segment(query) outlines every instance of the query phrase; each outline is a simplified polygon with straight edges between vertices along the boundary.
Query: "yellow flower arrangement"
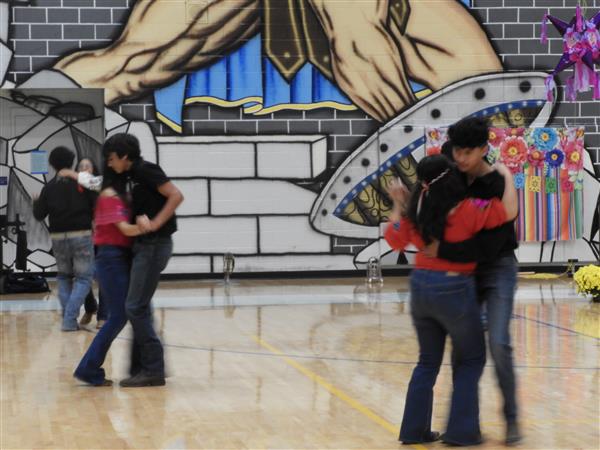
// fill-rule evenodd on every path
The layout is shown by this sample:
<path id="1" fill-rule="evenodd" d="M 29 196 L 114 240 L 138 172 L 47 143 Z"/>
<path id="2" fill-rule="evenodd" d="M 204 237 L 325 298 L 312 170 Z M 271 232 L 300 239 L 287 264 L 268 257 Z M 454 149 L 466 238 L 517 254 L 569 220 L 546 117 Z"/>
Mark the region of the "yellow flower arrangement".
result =
<path id="1" fill-rule="evenodd" d="M 590 265 L 579 268 L 574 275 L 574 279 L 576 284 L 578 293 L 587 294 L 591 294 L 594 298 L 595 301 L 600 301 L 600 266 L 596 265 Z"/>

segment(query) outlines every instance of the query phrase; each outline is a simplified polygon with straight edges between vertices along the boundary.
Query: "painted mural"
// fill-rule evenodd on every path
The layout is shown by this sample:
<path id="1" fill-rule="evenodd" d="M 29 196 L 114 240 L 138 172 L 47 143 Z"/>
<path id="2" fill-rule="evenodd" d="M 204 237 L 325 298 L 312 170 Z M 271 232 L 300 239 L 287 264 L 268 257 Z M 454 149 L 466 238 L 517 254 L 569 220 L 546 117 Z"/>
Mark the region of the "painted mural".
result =
<path id="1" fill-rule="evenodd" d="M 167 273 L 221 273 L 223 253 L 234 253 L 237 272 L 347 270 L 361 267 L 374 255 L 387 264 L 411 262 L 411 254 L 394 254 L 380 236 L 391 204 L 384 188 L 394 176 L 412 185 L 416 162 L 425 155 L 426 128 L 445 128 L 459 119 L 473 115 L 488 118 L 493 127 L 547 127 L 559 102 L 559 94 L 547 99 L 544 71 L 508 71 L 502 64 L 485 28 L 471 12 L 468 1 L 424 2 L 401 0 L 356 2 L 315 0 L 223 0 L 201 1 L 158 0 L 133 2 L 123 27 L 115 33 L 110 43 L 94 49 L 66 52 L 16 86 L 8 81 L 9 59 L 18 48 L 11 49 L 8 23 L 17 17 L 0 1 L 1 38 L 0 78 L 5 94 L 0 99 L 14 111 L 26 107 L 27 89 L 45 90 L 45 98 L 58 88 L 73 91 L 104 90 L 104 114 L 74 120 L 34 107 L 35 123 L 61 120 L 72 136 L 85 133 L 87 145 L 71 142 L 77 152 L 99 158 L 102 139 L 116 132 L 131 132 L 141 140 L 144 159 L 159 163 L 187 198 L 178 210 L 179 230 L 174 236 L 174 254 Z M 260 127 L 243 133 L 204 134 L 202 128 L 186 129 L 185 118 L 197 104 L 239 110 L 240 123 L 246 117 L 271 122 L 280 111 L 320 111 L 364 114 L 362 122 L 372 123 L 373 132 L 348 152 L 344 160 L 332 163 L 331 135 L 321 126 L 306 132 L 259 132 Z M 0 186 L 2 214 L 27 216 L 28 201 L 45 180 L 31 173 L 31 157 L 18 159 L 25 152 L 44 150 L 53 134 L 43 126 L 33 133 L 30 129 L 1 135 L 0 177 L 6 177 L 8 186 Z M 599 184 L 590 154 L 584 151 L 581 186 L 584 195 L 581 239 L 552 241 L 552 251 L 544 251 L 544 241 L 522 243 L 517 254 L 522 263 L 597 259 Z M 31 270 L 53 270 L 46 229 L 27 219 Z M 160 134 L 144 120 L 128 118 L 119 106 L 142 97 L 152 99 L 155 117 L 168 129 Z M 44 6 L 44 0 L 20 3 L 19 10 Z M 340 251 L 338 243 L 346 240 L 357 244 L 351 251 Z M 93 120 L 105 127 L 92 132 L 82 123 Z M 14 265 L 14 252 L 5 252 L 3 264 Z"/>

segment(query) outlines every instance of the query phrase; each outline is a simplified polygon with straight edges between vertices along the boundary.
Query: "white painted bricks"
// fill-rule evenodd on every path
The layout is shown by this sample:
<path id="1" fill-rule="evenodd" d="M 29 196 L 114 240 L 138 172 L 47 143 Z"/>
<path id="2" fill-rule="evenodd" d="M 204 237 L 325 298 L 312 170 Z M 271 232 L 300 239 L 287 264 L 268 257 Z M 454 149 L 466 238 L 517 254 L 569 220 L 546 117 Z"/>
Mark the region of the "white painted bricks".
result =
<path id="1" fill-rule="evenodd" d="M 275 180 L 265 180 L 247 179 L 245 180 L 210 180 L 211 215 L 282 214 L 308 214 L 317 195 L 312 192 L 288 182 Z"/>
<path id="2" fill-rule="evenodd" d="M 284 136 L 221 136 L 161 137 L 157 138 L 159 146 L 159 158 L 161 166 L 170 177 L 247 178 L 266 178 L 307 179 L 314 178 L 326 169 L 326 140 L 324 136 Z"/>
<path id="3" fill-rule="evenodd" d="M 330 237 L 324 234 L 318 233 L 311 228 L 308 215 L 304 216 L 271 217 L 265 216 L 259 218 L 260 228 L 260 249 L 261 253 L 307 253 L 311 252 L 320 253 L 330 253 Z"/>

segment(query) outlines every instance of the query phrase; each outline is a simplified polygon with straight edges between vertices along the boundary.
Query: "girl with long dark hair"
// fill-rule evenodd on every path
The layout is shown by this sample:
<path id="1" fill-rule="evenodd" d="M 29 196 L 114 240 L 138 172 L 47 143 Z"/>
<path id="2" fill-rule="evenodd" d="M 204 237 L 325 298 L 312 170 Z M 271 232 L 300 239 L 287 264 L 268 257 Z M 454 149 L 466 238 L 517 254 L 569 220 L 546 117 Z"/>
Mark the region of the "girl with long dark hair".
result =
<path id="1" fill-rule="evenodd" d="M 110 346 L 127 322 L 125 303 L 129 286 L 132 237 L 143 233 L 138 226 L 130 224 L 131 212 L 126 192 L 126 181 L 123 176 L 118 175 L 109 168 L 105 167 L 101 190 L 94 213 L 95 230 L 93 243 L 97 246 L 96 267 L 99 284 L 109 311 L 108 319 L 99 331 L 73 374 L 77 379 L 96 386 L 110 386 L 113 381 L 106 379 L 102 366 Z"/>
<path id="2" fill-rule="evenodd" d="M 453 163 L 441 154 L 422 159 L 417 166 L 418 181 L 407 205 L 403 203 L 405 198 L 404 187 L 397 182 L 388 189 L 394 205 L 384 237 L 395 250 L 402 250 L 412 243 L 419 251 L 416 256 L 415 269 L 411 274 L 411 313 L 419 344 L 419 360 L 409 384 L 399 439 L 406 444 L 429 442 L 439 439 L 439 433 L 431 431 L 433 400 L 433 389 L 442 361 L 446 337 L 450 336 L 452 343 L 453 390 L 449 417 L 446 432 L 441 438 L 446 443 L 457 445 L 473 445 L 481 442 L 479 419 L 478 382 L 484 368 L 486 351 L 473 275 L 476 263 L 457 263 L 426 256 L 421 250 L 429 243 L 437 239 L 455 242 L 467 239 L 482 229 L 495 227 L 515 217 L 518 211 L 516 191 L 509 171 L 503 165 L 496 169 L 505 177 L 507 186 L 502 200 L 485 201 L 476 199 L 465 199 L 466 187 Z"/>

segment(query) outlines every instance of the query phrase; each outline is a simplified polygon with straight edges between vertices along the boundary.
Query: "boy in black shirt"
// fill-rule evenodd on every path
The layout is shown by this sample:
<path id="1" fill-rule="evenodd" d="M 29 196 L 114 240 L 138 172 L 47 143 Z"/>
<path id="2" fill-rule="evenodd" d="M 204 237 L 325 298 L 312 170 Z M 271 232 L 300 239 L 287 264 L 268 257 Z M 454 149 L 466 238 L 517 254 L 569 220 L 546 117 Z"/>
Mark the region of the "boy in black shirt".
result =
<path id="1" fill-rule="evenodd" d="M 57 266 L 57 273 L 58 294 L 63 312 L 62 331 L 75 331 L 79 329 L 77 322 L 81 306 L 91 287 L 93 270 L 92 218 L 96 194 L 82 188 L 73 180 L 56 176 L 45 185 L 38 198 L 34 200 L 33 209 L 34 217 L 41 222 L 49 215 L 49 230 Z M 50 153 L 49 162 L 56 172 L 72 166 L 74 159 L 74 153 L 65 147 L 57 147 Z"/>
<path id="2" fill-rule="evenodd" d="M 503 410 L 506 422 L 506 444 L 510 445 L 519 442 L 521 438 L 517 421 L 516 385 L 509 328 L 513 308 L 517 271 L 514 249 L 518 246 L 515 233 L 514 222 L 510 221 L 495 229 L 482 231 L 470 240 L 456 243 L 441 242 L 432 244 L 425 253 L 431 256 L 435 256 L 452 261 L 461 262 L 477 261 L 476 279 L 479 299 L 486 306 L 488 322 L 488 337 L 490 352 L 494 361 L 497 377 L 504 400 Z M 488 146 L 488 125 L 483 119 L 468 118 L 460 121 L 449 128 L 448 134 L 453 147 L 452 156 L 463 176 L 468 187 L 467 193 L 468 197 L 487 199 L 495 197 L 502 198 L 504 190 L 504 178 L 488 164 L 485 158 Z"/>
<path id="3" fill-rule="evenodd" d="M 175 210 L 183 200 L 183 196 L 158 165 L 142 160 L 138 139 L 132 135 L 121 133 L 109 138 L 103 146 L 108 167 L 117 173 L 127 175 L 132 197 L 132 211 L 134 216 L 138 217 L 137 224 L 147 234 L 137 237 L 134 246 L 129 288 L 126 301 L 126 311 L 133 328 L 134 336 L 131 358 L 130 377 L 119 382 L 122 387 L 160 386 L 165 384 L 164 358 L 162 345 L 154 329 L 151 301 L 158 284 L 160 273 L 166 267 L 172 253 L 173 244 L 171 236 L 177 229 Z M 143 220 L 145 214 L 150 220 Z"/>

